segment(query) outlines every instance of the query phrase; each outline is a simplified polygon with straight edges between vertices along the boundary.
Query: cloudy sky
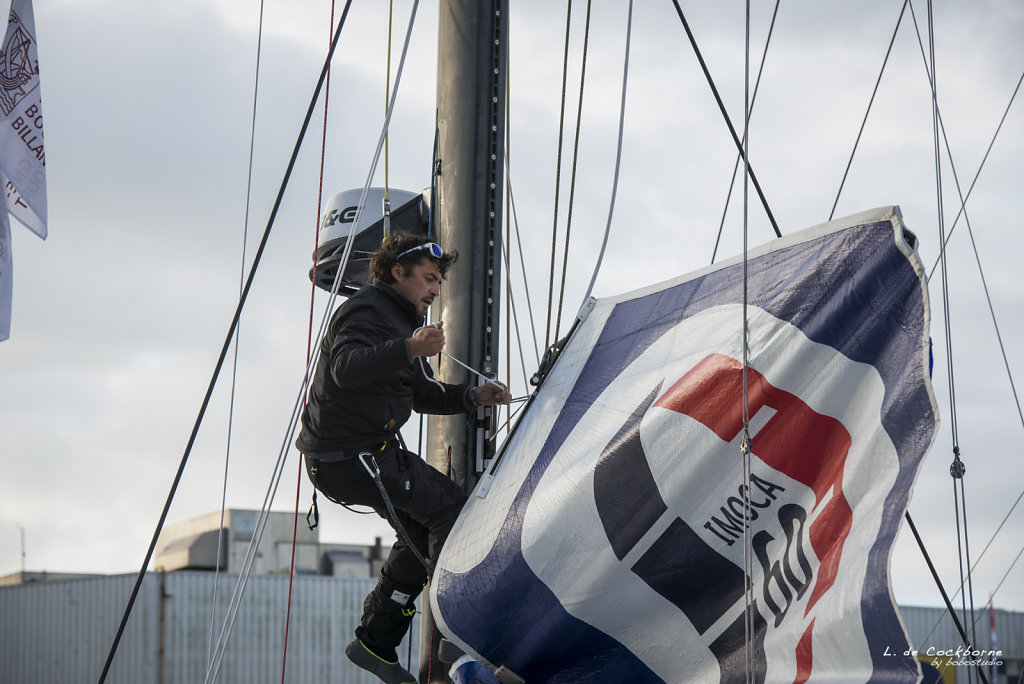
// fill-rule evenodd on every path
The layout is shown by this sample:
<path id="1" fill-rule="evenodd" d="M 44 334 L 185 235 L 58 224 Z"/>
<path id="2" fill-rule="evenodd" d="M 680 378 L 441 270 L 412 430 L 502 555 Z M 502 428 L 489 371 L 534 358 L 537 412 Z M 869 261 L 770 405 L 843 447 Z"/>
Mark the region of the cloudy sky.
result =
<path id="1" fill-rule="evenodd" d="M 255 128 L 252 123 L 260 6 L 253 0 L 189 0 L 155 4 L 113 0 L 36 0 L 35 7 L 45 122 L 50 236 L 44 243 L 17 224 L 12 226 L 15 282 L 11 338 L 0 347 L 0 575 L 20 570 L 23 533 L 26 570 L 137 573 L 189 436 L 237 302 L 245 219 L 249 225 L 246 265 L 267 221 L 331 36 L 330 2 L 266 2 Z M 1023 374 L 1024 306 L 1019 267 L 1024 209 L 1024 103 L 1015 101 L 983 167 L 968 206 L 973 243 L 962 218 L 950 243 L 948 292 L 958 439 L 964 463 L 969 543 L 975 561 L 974 601 L 1024 611 L 1024 561 L 1011 569 L 1024 537 L 1024 505 L 1014 510 L 990 546 L 986 546 L 1024 488 L 1022 425 L 979 273 L 983 271 L 1011 370 Z M 736 152 L 670 1 L 636 3 L 621 172 L 609 249 L 594 295 L 618 294 L 703 267 L 712 259 Z M 899 2 L 826 3 L 781 2 L 750 129 L 750 158 L 784 233 L 827 221 L 902 6 Z M 226 505 L 259 509 L 270 481 L 304 370 L 310 314 L 308 270 L 314 246 L 324 114 L 321 102 L 292 177 L 242 319 Z M 511 177 L 536 323 L 543 338 L 552 227 L 565 13 L 560 3 L 520 0 L 511 8 Z M 938 213 L 929 89 L 915 25 L 908 7 L 835 215 L 898 203 L 929 268 L 938 256 Z M 940 1 L 934 4 L 938 98 L 959 184 L 967 192 L 1024 69 L 1024 8 L 1011 0 Z M 598 0 L 593 8 L 565 308 L 572 315 L 586 291 L 606 220 L 612 183 L 625 32 L 625 3 Z M 385 2 L 355 3 L 334 61 L 327 118 L 323 194 L 363 187 L 381 125 L 385 99 L 387 30 Z M 931 284 L 936 389 L 943 422 L 919 476 L 910 509 L 947 587 L 958 584 L 956 519 L 953 510 L 951 413 L 942 286 L 938 274 Z M 391 187 L 418 191 L 429 185 L 434 117 L 437 6 L 428 2 L 419 9 L 392 124 L 387 167 Z M 222 375 L 169 515 L 169 524 L 219 510 L 224 479 L 231 367 Z M 737 127 L 742 122 L 744 71 L 743 3 L 681 3 Z M 906 529 L 892 557 L 896 599 L 921 606 L 942 602 Z M 558 221 L 564 227 L 583 30 L 583 3 L 575 3 L 570 50 L 567 138 Z M 387 526 L 322 505 L 323 541 L 371 543 Z M 728 210 L 718 259 L 735 255 L 742 248 L 742 195 Z M 759 2 L 751 17 L 752 70 L 762 52 L 774 3 Z M 293 511 L 297 476 L 296 453 L 291 450 L 274 510 Z M 959 209 L 952 171 L 944 151 L 943 204 L 947 231 Z M 773 235 L 751 194 L 748 229 L 752 245 Z M 412 2 L 396 0 L 393 70 Z M 927 4 L 913 5 L 922 38 L 927 42 Z M 316 331 L 327 299 L 318 295 L 312 321 Z M 303 476 L 299 505 L 304 514 L 311 491 Z M 254 137 L 251 191 L 247 194 L 250 135 Z M 384 183 L 382 160 L 374 183 Z"/>

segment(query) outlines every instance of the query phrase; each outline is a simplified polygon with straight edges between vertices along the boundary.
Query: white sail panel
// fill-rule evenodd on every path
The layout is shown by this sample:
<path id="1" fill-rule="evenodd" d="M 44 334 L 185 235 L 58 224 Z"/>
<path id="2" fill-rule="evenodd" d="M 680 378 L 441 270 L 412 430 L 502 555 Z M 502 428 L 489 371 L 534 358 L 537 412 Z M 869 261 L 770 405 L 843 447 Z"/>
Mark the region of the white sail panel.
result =
<path id="1" fill-rule="evenodd" d="M 764 246 L 749 256 L 747 404 L 752 451 L 749 472 L 743 468 L 743 265 L 740 259 L 645 290 L 597 302 L 575 332 L 494 467 L 486 496 L 472 496 L 439 561 L 430 593 L 435 620 L 448 637 L 491 666 L 504 666 L 529 682 L 727 682 L 745 680 L 796 683 L 827 677 L 841 682 L 916 681 L 919 673 L 890 593 L 888 557 L 921 460 L 934 434 L 937 413 L 928 377 L 928 305 L 922 267 L 908 244 L 897 208 L 885 208 L 817 227 Z M 751 558 L 753 630 L 745 629 L 744 548 Z"/>

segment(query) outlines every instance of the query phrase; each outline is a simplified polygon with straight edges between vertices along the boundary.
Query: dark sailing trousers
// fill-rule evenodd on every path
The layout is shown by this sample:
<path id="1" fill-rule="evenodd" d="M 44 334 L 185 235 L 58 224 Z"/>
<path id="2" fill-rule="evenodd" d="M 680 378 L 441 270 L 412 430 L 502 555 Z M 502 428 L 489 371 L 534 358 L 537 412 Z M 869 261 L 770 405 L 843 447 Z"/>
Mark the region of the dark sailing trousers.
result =
<path id="1" fill-rule="evenodd" d="M 389 659 L 402 639 L 412 619 L 413 606 L 427 579 L 426 570 L 410 548 L 410 542 L 427 560 L 435 561 L 466 500 L 466 495 L 456 483 L 417 456 L 389 443 L 383 450 L 374 450 L 372 454 L 380 471 L 381 481 L 408 540 L 396 529 L 397 539 L 383 565 L 377 587 L 365 600 L 363 618 L 355 633 L 371 650 Z M 370 506 L 395 529 L 376 483 L 356 457 L 333 461 L 320 461 L 306 456 L 307 472 L 313 485 L 330 499 L 347 504 Z"/>

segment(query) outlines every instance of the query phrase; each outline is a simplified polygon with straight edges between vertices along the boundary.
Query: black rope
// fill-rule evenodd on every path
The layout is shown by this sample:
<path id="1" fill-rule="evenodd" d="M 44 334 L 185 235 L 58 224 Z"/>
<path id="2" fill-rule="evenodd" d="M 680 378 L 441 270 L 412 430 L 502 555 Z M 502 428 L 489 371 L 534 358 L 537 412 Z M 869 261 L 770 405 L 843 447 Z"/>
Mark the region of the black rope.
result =
<path id="1" fill-rule="evenodd" d="M 737 134 L 716 86 L 687 21 L 679 4 L 678 0 L 672 0 L 681 22 L 713 94 L 738 151 L 747 160 L 742 142 Z M 769 220 L 777 237 L 783 237 L 781 232 L 755 174 L 748 161 L 749 176 Z"/>
<path id="2" fill-rule="evenodd" d="M 829 215 L 829 220 L 832 220 L 848 175 L 869 115 L 879 88 L 890 55 L 909 0 L 905 0 L 892 36 L 869 102 L 858 132 L 838 190 L 833 206 Z"/>
<path id="3" fill-rule="evenodd" d="M 313 94 L 266 227 L 233 317 L 204 398 L 149 546 L 99 679 L 99 684 L 104 683 L 142 584 L 151 558 L 177 488 L 179 484 L 222 367 L 238 325 L 239 319 L 267 243 L 307 129 L 310 121 L 351 4 L 351 0 L 347 0 Z"/>
<path id="4" fill-rule="evenodd" d="M 562 146 L 564 130 L 565 106 L 571 19 L 571 0 L 568 0 L 567 5 L 565 46 L 564 44 L 562 81 L 558 141 L 556 160 L 556 169 L 551 256 L 549 279 L 548 305 L 544 348 L 548 347 L 551 341 L 551 316 L 553 308 L 554 278 L 557 248 L 557 220 L 560 184 L 560 174 L 562 162 Z"/>
<path id="5" fill-rule="evenodd" d="M 580 84 L 573 152 L 569 199 L 567 209 L 566 228 L 564 242 L 562 270 L 557 312 L 555 323 L 554 340 L 559 339 L 560 323 L 564 299 L 572 215 L 573 210 L 582 114 L 583 106 L 585 77 L 588 52 L 589 35 L 592 1 L 588 0 L 587 5 L 583 47 L 582 51 Z"/>

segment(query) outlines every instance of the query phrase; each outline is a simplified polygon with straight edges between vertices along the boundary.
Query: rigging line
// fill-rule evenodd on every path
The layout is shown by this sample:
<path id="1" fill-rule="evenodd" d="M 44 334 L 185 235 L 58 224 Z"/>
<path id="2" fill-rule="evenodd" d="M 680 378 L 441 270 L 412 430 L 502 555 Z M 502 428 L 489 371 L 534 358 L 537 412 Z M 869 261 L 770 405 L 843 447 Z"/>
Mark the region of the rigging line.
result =
<path id="1" fill-rule="evenodd" d="M 393 9 L 393 0 L 389 0 L 387 36 L 386 76 L 385 99 L 385 113 L 389 108 L 389 101 L 391 66 Z M 384 158 L 384 194 L 385 220 L 388 226 L 390 221 L 389 214 L 389 136 L 385 135 Z M 390 234 L 389 228 L 385 228 L 385 238 Z"/>
<path id="2" fill-rule="evenodd" d="M 956 172 L 956 166 L 953 162 L 952 150 L 949 145 L 949 138 L 946 134 L 945 127 L 942 122 L 942 113 L 938 111 L 939 125 L 946 150 L 946 156 L 949 160 L 949 167 L 953 175 L 953 181 L 956 185 L 956 192 L 961 202 L 961 207 L 956 215 L 956 221 L 962 216 L 967 224 L 968 235 L 971 240 L 971 247 L 974 252 L 974 259 L 978 266 L 978 273 L 981 277 L 981 286 L 985 293 L 985 299 L 988 304 L 989 314 L 992 318 L 992 326 L 995 330 L 995 336 L 999 346 L 999 350 L 1002 355 L 1002 364 L 1007 370 L 1007 377 L 1010 382 L 1010 388 L 1014 396 L 1014 401 L 1017 406 L 1017 414 L 1021 420 L 1021 425 L 1024 426 L 1024 413 L 1021 409 L 1021 404 L 1017 392 L 1017 387 L 1014 381 L 1013 373 L 1010 369 L 1010 360 L 1007 356 L 1006 346 L 1002 340 L 1002 335 L 999 330 L 999 325 L 995 315 L 995 308 L 988 290 L 988 282 L 981 264 L 981 256 L 978 252 L 978 246 L 974 238 L 974 230 L 971 226 L 971 219 L 967 212 L 967 201 L 981 172 L 981 167 L 979 167 L 966 197 Z M 1017 87 L 1014 91 L 1015 98 L 1024 78 L 1023 73 L 1017 83 Z M 946 242 L 947 244 L 955 226 L 955 221 L 946 234 Z M 986 159 L 991 151 L 992 145 L 995 141 L 994 135 L 985 154 Z M 1010 111 L 1008 103 L 1007 110 L 1002 116 L 1002 120 L 1006 120 L 1007 113 Z M 940 258 L 946 247 L 945 243 L 940 249 Z M 999 129 L 1002 125 L 1002 121 L 999 121 Z M 929 61 L 925 58 L 926 67 Z M 922 57 L 926 56 L 922 51 Z M 1014 98 L 1011 97 L 1011 104 Z M 998 134 L 998 128 L 995 133 Z M 984 159 L 981 164 L 984 165 Z M 931 280 L 931 274 L 928 279 Z"/>
<path id="3" fill-rule="evenodd" d="M 466 364 L 447 352 L 442 350 L 438 353 L 446 357 L 458 365 L 474 374 L 487 383 L 500 387 L 500 385 L 493 379 L 487 376 Z M 423 370 L 423 357 L 419 357 L 421 362 L 421 370 Z M 437 381 L 428 377 L 427 379 L 438 385 Z"/>
<path id="4" fill-rule="evenodd" d="M 986 278 L 981 264 L 980 257 L 971 226 L 965 210 L 964 215 L 972 248 L 979 271 L 983 288 L 997 339 L 1012 392 L 1021 422 L 1024 427 L 1024 416 L 1011 370 L 1009 366 L 1006 350 L 995 313 Z"/>
<path id="5" fill-rule="evenodd" d="M 564 241 L 562 270 L 557 313 L 555 319 L 555 330 L 554 339 L 558 341 L 565 290 L 571 228 L 577 170 L 579 144 L 584 95 L 584 89 L 588 51 L 590 23 L 592 2 L 588 0 L 587 4 L 583 47 L 581 59 L 580 86 L 578 101 L 573 151 L 569 198 L 567 209 L 566 227 Z"/>
<path id="6" fill-rule="evenodd" d="M 509 409 L 510 413 L 504 423 L 496 427 L 495 431 L 487 437 L 487 440 L 496 444 L 498 435 L 502 429 L 508 430 L 516 416 L 522 411 L 530 397 L 529 394 L 525 396 L 511 399 L 509 405 Z M 511 405 L 516 403 L 521 404 L 513 412 L 511 409 Z"/>
<path id="7" fill-rule="evenodd" d="M 955 218 L 954 222 L 946 236 L 940 249 L 940 258 L 959 220 L 961 214 L 965 212 L 966 202 L 970 197 L 982 170 L 994 145 L 996 139 L 1005 121 L 1011 107 L 1024 81 L 1024 71 L 1022 74 L 1009 100 L 998 125 L 990 141 L 982 160 L 968 189 L 966 197 L 963 197 L 960 210 Z M 938 258 L 929 273 L 928 279 L 930 280 L 939 262 Z M 940 112 L 940 124 L 942 123 L 941 114 Z M 945 135 L 944 128 L 942 133 Z"/>
<path id="8" fill-rule="evenodd" d="M 1006 571 L 990 595 L 989 599 L 980 611 L 976 611 L 972 625 L 972 633 L 975 633 L 978 621 L 984 616 L 984 611 L 990 609 L 993 604 L 994 596 L 999 590 L 1016 564 L 1024 553 L 1024 547 L 1023 545 L 1012 563 L 1011 562 Z M 932 629 L 925 638 L 925 644 L 940 623 L 936 622 Z"/>
<path id="9" fill-rule="evenodd" d="M 564 46 L 560 112 L 557 150 L 552 235 L 551 258 L 549 277 L 548 302 L 546 315 L 545 350 L 551 343 L 551 319 L 554 288 L 554 279 L 557 248 L 557 220 L 562 160 L 562 150 L 564 130 L 569 45 L 570 37 L 572 0 L 567 0 L 566 31 Z"/>
<path id="10" fill-rule="evenodd" d="M 241 312 L 246 300 L 264 251 L 300 148 L 317 100 L 329 65 L 341 33 L 351 0 L 347 0 L 345 8 L 320 75 L 277 196 L 239 301 L 194 425 L 149 546 L 113 641 L 99 679 L 100 684 L 105 680 L 143 581 L 160 533 L 162 529 L 194 443 L 239 321 Z"/>
<path id="11" fill-rule="evenodd" d="M 942 584 L 937 572 L 925 547 L 923 541 L 909 512 L 905 510 L 904 517 L 920 549 L 936 585 L 939 590 L 945 604 L 947 610 L 954 623 L 956 628 L 962 639 L 965 646 L 969 648 L 974 646 L 968 638 L 965 630 L 952 605 L 951 601 Z M 987 678 L 983 672 L 978 672 L 984 684 L 989 684 Z"/>
<path id="12" fill-rule="evenodd" d="M 275 497 L 284 469 L 285 462 L 291 440 L 294 435 L 294 428 L 301 401 L 297 401 L 293 410 L 290 429 L 286 436 L 279 453 L 251 540 L 233 593 L 225 619 L 218 637 L 214 660 L 208 667 L 204 682 L 208 684 L 215 681 L 221 665 L 241 602 L 257 553 L 258 548 L 263 536 L 269 514 L 269 508 Z"/>
<path id="13" fill-rule="evenodd" d="M 904 0 L 898 19 L 891 38 L 877 79 L 875 84 L 866 110 L 859 129 L 845 169 L 829 217 L 829 221 L 833 219 L 837 206 L 851 167 L 877 93 L 905 12 L 908 4 L 909 0 Z"/>
<path id="14" fill-rule="evenodd" d="M 954 453 L 959 451 L 956 411 L 955 388 L 953 378 L 949 299 L 947 266 L 945 250 L 940 250 L 943 313 L 946 330 L 947 371 L 949 375 L 949 385 L 951 409 L 951 424 Z M 936 180 L 937 220 L 940 233 L 940 244 L 945 235 L 942 199 L 941 170 L 941 157 L 938 139 L 938 117 L 937 88 L 935 77 L 934 46 L 932 41 L 930 65 L 926 57 L 926 71 L 930 73 L 929 80 L 931 91 L 933 122 L 933 144 Z M 920 32 L 912 3 L 909 3 L 912 17 L 920 39 Z M 932 40 L 931 29 L 931 0 L 928 0 L 929 39 Z"/>
<path id="15" fill-rule="evenodd" d="M 749 488 L 746 484 L 750 481 L 751 465 L 751 442 L 749 434 L 750 413 L 749 406 L 749 323 L 748 316 L 749 286 L 749 178 L 750 174 L 749 159 L 750 88 L 750 0 L 745 3 L 744 102 L 743 153 L 744 163 L 743 208 L 743 287 L 741 344 L 742 348 L 742 404 L 743 436 L 740 447 L 742 462 L 742 480 L 744 519 L 743 531 L 744 589 L 745 604 L 744 611 L 744 627 L 746 664 L 745 673 L 747 683 L 752 684 L 755 680 L 756 657 L 753 640 L 755 633 L 754 612 L 752 544 L 749 521 L 751 517 L 751 504 Z"/>
<path id="16" fill-rule="evenodd" d="M 520 269 L 523 276 L 528 318 L 532 336 L 537 367 L 540 367 L 540 354 L 530 295 L 529 282 L 527 277 L 518 220 L 512 186 L 509 161 L 506 155 L 505 162 L 506 179 L 510 202 L 513 224 L 520 261 Z M 509 257 L 504 254 L 506 271 L 510 273 L 510 269 L 508 261 Z M 521 335 L 519 341 L 521 346 Z"/>
<path id="17" fill-rule="evenodd" d="M 994 596 L 999 590 L 1016 564 L 1024 554 L 1024 546 L 1023 544 L 1020 550 L 1000 580 L 996 587 L 991 593 L 989 599 L 983 608 L 975 618 L 975 628 L 977 623 L 984 615 L 984 611 L 992 608 L 993 604 Z"/>
<path id="18" fill-rule="evenodd" d="M 512 387 L 511 373 L 512 347 L 512 299 L 511 276 L 507 256 L 511 246 L 511 215 L 506 210 L 503 214 L 504 221 L 502 247 L 502 254 L 505 267 L 504 275 L 505 293 L 505 323 L 504 327 L 505 335 L 505 383 L 508 388 Z M 510 78 L 506 69 L 503 118 L 504 128 L 504 147 L 503 162 L 507 165 L 511 141 L 510 131 L 511 125 L 510 109 L 511 89 L 509 82 Z M 511 203 L 511 188 L 506 182 L 505 187 L 505 207 Z M 509 40 L 505 42 L 505 63 L 508 64 L 510 51 Z M 525 364 L 522 360 L 522 346 L 520 341 L 519 349 L 523 372 L 525 381 Z M 496 411 L 495 415 L 500 418 L 500 411 Z"/>
<path id="19" fill-rule="evenodd" d="M 512 341 L 512 318 L 514 314 L 514 300 L 512 296 L 512 285 L 508 254 L 511 250 L 511 212 L 504 211 L 504 235 L 502 255 L 505 269 L 506 311 L 505 309 L 506 356 L 505 360 L 506 386 L 512 388 L 511 371 Z M 507 34 L 504 55 L 506 67 L 505 79 L 504 130 L 505 135 L 503 161 L 506 171 L 510 163 L 511 145 L 511 70 L 507 67 L 511 60 L 511 38 Z M 524 386 L 528 387 L 521 335 L 518 329 L 518 319 L 516 318 L 516 336 L 524 382 Z M 512 202 L 512 189 L 506 174 L 505 193 L 505 206 L 510 206 Z M 511 418 L 511 404 L 506 411 L 507 423 Z"/>
<path id="20" fill-rule="evenodd" d="M 678 1 L 672 0 L 684 29 L 723 117 L 739 153 L 744 154 L 743 145 L 734 127 L 697 43 Z M 748 174 L 777 237 L 783 237 L 754 171 L 751 167 Z"/>
<path id="21" fill-rule="evenodd" d="M 974 629 L 975 613 L 972 576 L 969 565 L 970 559 L 967 529 L 967 518 L 966 503 L 962 470 L 959 476 L 954 475 L 953 483 L 955 508 L 957 513 L 958 560 L 960 565 L 960 590 L 962 609 L 965 621 L 967 621 L 968 611 L 968 602 L 970 607 L 970 616 L 971 638 L 973 642 L 977 644 L 977 637 Z M 960 547 L 960 502 L 962 502 L 963 536 L 964 547 L 962 553 Z M 965 556 L 968 564 L 966 575 L 967 592 L 962 591 L 965 584 L 964 562 Z M 959 501 L 957 489 L 959 483 Z"/>
<path id="22" fill-rule="evenodd" d="M 1021 422 L 1024 427 L 1024 416 L 1016 388 L 993 305 L 968 214 L 966 208 L 966 204 L 995 140 L 998 133 L 1024 78 L 1022 74 L 987 150 L 980 166 L 965 197 L 960 183 L 948 138 L 941 115 L 941 111 L 936 108 L 939 125 L 953 177 L 960 200 L 960 208 L 954 224 L 946 234 L 945 242 L 940 248 L 939 260 L 944 253 L 953 230 L 960 217 L 964 217 L 985 295 L 1012 392 Z M 917 31 L 919 46 L 927 74 L 928 59 L 924 52 L 924 46 L 919 31 Z M 927 277 L 930 282 L 932 273 Z"/>
<path id="23" fill-rule="evenodd" d="M 972 573 L 976 570 L 982 559 L 1016 507 L 1024 497 L 1024 491 L 1023 489 L 999 525 L 974 563 L 971 567 Z M 957 597 L 962 589 L 960 586 L 954 594 L 953 598 Z M 938 626 L 937 622 L 932 631 Z"/>
<path id="24" fill-rule="evenodd" d="M 523 376 L 524 386 L 529 386 L 526 370 L 526 364 L 523 352 L 522 338 L 515 301 L 512 290 L 510 266 L 507 251 L 507 246 L 503 244 L 502 257 L 505 267 L 508 310 L 505 317 L 511 316 L 516 330 L 516 339 Z M 508 374 L 508 379 L 510 384 L 511 348 L 511 325 L 505 324 L 508 331 L 506 346 L 508 357 L 506 364 Z M 511 199 L 511 186 L 507 185 L 507 196 Z M 506 232 L 506 240 L 510 240 L 511 236 L 509 232 Z M 506 216 L 506 222 L 511 218 Z"/>
<path id="25" fill-rule="evenodd" d="M 738 153 L 734 166 L 716 240 L 711 259 L 712 265 L 717 255 L 717 250 L 724 231 L 724 226 L 740 164 L 743 160 L 742 155 Z M 768 50 L 773 32 L 776 19 L 781 0 L 776 0 L 759 68 L 750 102 L 750 108 L 752 113 L 758 91 L 761 78 L 766 61 Z"/>
<path id="26" fill-rule="evenodd" d="M 418 0 L 414 0 L 400 62 L 392 92 L 391 104 L 383 124 L 382 129 L 349 233 L 331 289 L 329 302 L 325 310 L 317 336 L 318 345 L 326 329 L 333 303 L 337 295 L 343 273 L 351 253 L 355 229 L 364 208 L 369 189 L 380 158 L 385 137 L 393 111 L 404 67 L 418 6 Z M 301 386 L 293 408 L 287 433 L 278 456 L 278 463 L 272 475 L 272 484 L 264 503 L 261 521 L 257 525 L 259 532 L 250 543 L 249 554 L 253 559 L 265 527 L 267 502 L 273 499 L 282 471 L 280 466 L 288 453 L 295 431 L 300 407 L 304 399 L 316 357 L 312 357 L 307 365 Z M 224 645 L 217 660 L 218 669 L 234 624 L 252 565 L 251 559 L 247 564 L 243 562 L 244 571 L 236 584 L 232 607 L 221 631 L 221 641 Z M 352 0 L 348 0 L 339 23 L 339 27 L 332 45 L 333 52 Z M 307 124 L 311 114 L 311 109 L 307 116 Z M 217 672 L 212 673 L 215 680 Z"/>
<path id="27" fill-rule="evenodd" d="M 961 594 L 962 608 L 966 621 L 968 597 L 972 619 L 974 614 L 973 582 L 970 567 L 970 561 L 965 490 L 963 479 L 965 469 L 960 457 L 956 411 L 955 386 L 953 369 L 951 321 L 949 299 L 948 270 L 945 255 L 942 259 L 942 279 L 943 307 L 946 335 L 947 366 L 951 411 L 951 427 L 954 459 L 949 469 L 952 479 L 957 528 L 957 540 L 961 585 L 966 581 L 968 592 Z M 941 167 L 940 131 L 938 108 L 933 2 L 928 0 L 927 22 L 929 42 L 930 81 L 932 101 L 933 137 L 936 171 L 936 182 L 939 242 L 943 241 L 945 235 Z M 963 523 L 963 546 L 961 546 L 961 519 Z M 911 5 L 912 17 L 918 25 Z M 961 501 L 963 509 L 962 518 L 960 513 Z M 940 250 L 944 256 L 946 250 Z"/>
<path id="28" fill-rule="evenodd" d="M 310 302 L 307 333 L 307 345 L 305 361 L 308 366 L 312 351 L 311 343 L 316 290 L 317 248 L 319 241 L 323 192 L 323 186 L 330 93 L 330 67 L 325 80 L 323 117 L 318 184 L 317 203 L 313 252 L 314 258 L 314 270 L 310 288 Z M 285 622 L 282 652 L 281 681 L 284 684 L 290 631 L 290 614 L 292 603 L 293 580 L 295 573 L 295 556 L 297 544 L 297 535 L 303 466 L 303 462 L 300 457 L 297 461 L 295 499 L 287 597 L 286 602 Z M 334 24 L 335 0 L 330 0 L 331 11 L 328 27 L 328 39 L 330 40 L 330 29 Z"/>
<path id="29" fill-rule="evenodd" d="M 504 318 L 505 346 L 504 366 L 506 387 L 512 387 L 511 373 L 512 355 L 512 307 L 511 276 L 508 269 L 508 258 L 503 258 L 505 267 L 504 276 L 505 301 Z M 507 70 L 504 87 L 504 103 L 502 115 L 504 127 L 503 154 L 503 164 L 507 163 L 511 137 L 510 107 L 511 91 Z M 510 230 L 511 218 L 506 210 L 502 217 L 504 221 L 502 237 L 500 241 L 502 256 L 506 255 L 510 249 L 511 239 Z M 506 66 L 510 60 L 510 49 L 509 42 L 507 38 L 504 47 L 504 56 Z M 505 198 L 503 207 L 510 203 L 510 189 L 507 182 L 504 187 Z M 500 419 L 500 410 L 495 409 L 494 414 L 496 420 Z M 522 359 L 522 348 L 520 343 L 520 356 Z M 499 298 L 501 294 L 501 288 L 499 284 Z M 522 369 L 525 377 L 525 368 Z"/>
<path id="30" fill-rule="evenodd" d="M 972 573 L 975 570 L 991 544 L 994 540 L 1016 506 L 1024 495 L 1023 490 L 1014 504 L 1004 518 L 977 559 L 971 569 Z M 1024 552 L 1024 545 L 1021 550 L 1010 565 L 995 589 L 991 593 L 989 601 L 987 605 L 991 605 L 993 596 L 1001 587 L 1021 556 Z M 940 616 L 922 642 L 921 647 L 925 646 L 940 624 L 942 617 Z M 964 587 L 961 585 L 954 594 L 952 598 L 956 598 Z M 980 615 L 975 618 L 974 626 L 976 625 Z"/>
<path id="31" fill-rule="evenodd" d="M 628 78 L 633 6 L 633 0 L 629 0 L 627 19 L 620 106 L 615 165 L 607 221 L 600 251 L 589 285 L 580 306 L 581 310 L 589 300 L 602 264 L 609 237 L 614 209 L 621 163 L 624 121 Z"/>
<path id="32" fill-rule="evenodd" d="M 220 557 L 224 539 L 224 522 L 226 507 L 226 496 L 232 436 L 240 335 L 240 328 L 236 330 L 232 369 L 228 421 L 222 494 L 217 542 L 217 559 L 215 566 L 208 645 L 208 665 L 213 656 L 214 641 L 221 562 Z M 250 133 L 250 142 L 245 207 L 243 225 L 240 274 L 239 281 L 239 296 L 241 296 L 244 285 L 245 273 L 245 257 L 247 250 L 249 218 L 254 160 L 254 141 L 257 113 L 264 5 L 261 0 L 259 14 L 253 100 Z"/>

